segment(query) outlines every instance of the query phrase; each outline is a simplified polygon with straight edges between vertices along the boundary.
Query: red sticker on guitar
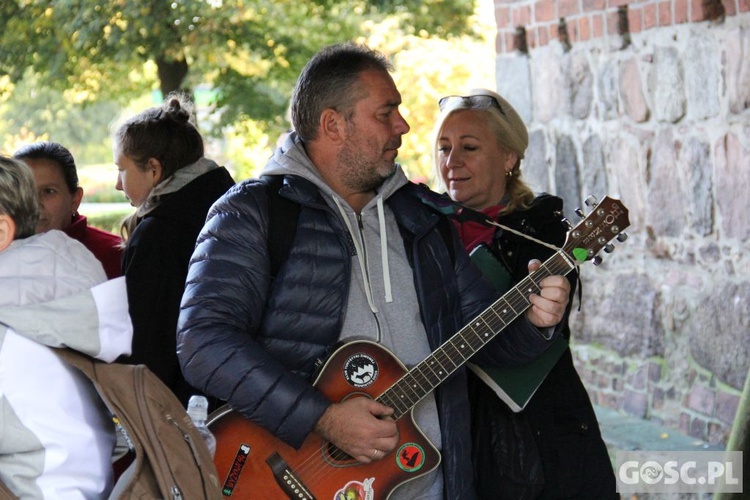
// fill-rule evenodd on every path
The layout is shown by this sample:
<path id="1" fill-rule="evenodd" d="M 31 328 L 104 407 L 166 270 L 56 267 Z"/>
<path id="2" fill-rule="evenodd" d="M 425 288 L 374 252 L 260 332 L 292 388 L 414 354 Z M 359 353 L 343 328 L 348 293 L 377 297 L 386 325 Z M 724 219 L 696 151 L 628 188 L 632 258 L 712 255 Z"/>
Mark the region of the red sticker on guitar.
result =
<path id="1" fill-rule="evenodd" d="M 235 488 L 238 483 L 244 467 L 248 459 L 251 449 L 249 445 L 242 443 L 239 448 L 232 465 L 229 471 L 222 488 L 222 494 L 225 496 L 231 496 Z"/>
<path id="2" fill-rule="evenodd" d="M 425 461 L 424 451 L 421 446 L 415 443 L 406 443 L 400 447 L 396 456 L 398 466 L 403 470 L 407 472 L 416 472 L 422 467 Z"/>

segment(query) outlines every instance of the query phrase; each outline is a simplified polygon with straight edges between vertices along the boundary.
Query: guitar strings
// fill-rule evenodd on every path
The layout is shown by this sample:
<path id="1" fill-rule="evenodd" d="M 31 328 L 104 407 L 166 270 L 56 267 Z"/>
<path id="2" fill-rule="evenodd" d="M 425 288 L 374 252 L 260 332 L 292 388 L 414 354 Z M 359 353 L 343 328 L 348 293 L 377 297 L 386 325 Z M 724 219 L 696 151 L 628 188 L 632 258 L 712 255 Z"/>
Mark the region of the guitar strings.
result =
<path id="1" fill-rule="evenodd" d="M 547 276 L 569 271 L 575 266 L 563 261 L 558 264 L 552 258 L 530 276 L 526 278 L 434 352 L 431 356 L 421 362 L 397 382 L 392 389 L 397 388 L 402 389 L 398 394 L 402 397 L 391 398 L 391 388 L 378 399 L 402 413 L 408 410 L 474 354 L 530 306 L 527 295 L 519 290 L 530 293 L 540 291 L 537 282 Z M 497 312 L 498 305 L 506 305 L 511 309 L 502 311 L 505 316 L 500 316 Z M 423 395 L 413 392 L 418 388 L 423 389 Z M 489 333 L 478 331 L 484 325 Z M 452 356 L 447 352 L 449 348 L 457 354 Z M 429 389 L 425 391 L 422 382 L 426 382 Z M 460 356 L 459 362 L 452 361 Z M 467 355 L 462 354 L 468 350 Z M 508 299 L 508 294 L 513 297 Z"/>

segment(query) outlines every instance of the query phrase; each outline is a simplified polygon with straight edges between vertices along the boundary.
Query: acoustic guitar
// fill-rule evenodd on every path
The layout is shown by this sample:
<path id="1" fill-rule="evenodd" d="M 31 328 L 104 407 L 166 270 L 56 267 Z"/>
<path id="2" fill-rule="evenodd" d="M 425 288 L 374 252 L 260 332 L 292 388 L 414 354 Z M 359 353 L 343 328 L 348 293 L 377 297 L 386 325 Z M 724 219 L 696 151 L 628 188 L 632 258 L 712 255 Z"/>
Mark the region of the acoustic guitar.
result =
<path id="1" fill-rule="evenodd" d="M 394 450 L 383 458 L 367 464 L 361 463 L 312 432 L 298 450 L 293 448 L 227 406 L 220 408 L 209 417 L 209 426 L 217 440 L 215 462 L 224 496 L 242 499 L 357 500 L 386 500 L 398 486 L 432 471 L 440 464 L 440 454 L 414 423 L 412 413 L 413 407 L 445 380 L 530 306 L 528 295 L 540 292 L 539 282 L 547 276 L 566 274 L 587 260 L 599 261 L 599 250 L 612 251 L 612 238 L 624 241 L 627 236 L 623 231 L 629 225 L 628 211 L 620 201 L 606 197 L 587 216 L 569 231 L 564 246 L 545 262 L 427 357 L 409 370 L 386 348 L 371 341 L 355 341 L 338 348 L 327 360 L 313 385 L 332 402 L 340 402 L 353 397 L 369 397 L 393 409 L 399 432 L 399 443 Z"/>

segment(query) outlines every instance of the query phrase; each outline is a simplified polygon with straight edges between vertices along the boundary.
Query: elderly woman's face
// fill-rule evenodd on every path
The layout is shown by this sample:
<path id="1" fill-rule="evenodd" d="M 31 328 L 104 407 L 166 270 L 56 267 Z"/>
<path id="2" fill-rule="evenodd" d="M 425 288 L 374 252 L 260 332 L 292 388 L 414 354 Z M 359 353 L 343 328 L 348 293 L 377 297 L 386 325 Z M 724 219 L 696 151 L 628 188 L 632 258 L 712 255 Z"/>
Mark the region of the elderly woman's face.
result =
<path id="1" fill-rule="evenodd" d="M 475 210 L 480 210 L 498 204 L 505 193 L 506 179 L 505 172 L 512 169 L 513 163 L 508 168 L 510 154 L 501 149 L 488 124 L 488 120 L 484 112 L 473 110 L 456 111 L 446 119 L 439 137 L 437 155 L 440 174 L 451 198 Z"/>

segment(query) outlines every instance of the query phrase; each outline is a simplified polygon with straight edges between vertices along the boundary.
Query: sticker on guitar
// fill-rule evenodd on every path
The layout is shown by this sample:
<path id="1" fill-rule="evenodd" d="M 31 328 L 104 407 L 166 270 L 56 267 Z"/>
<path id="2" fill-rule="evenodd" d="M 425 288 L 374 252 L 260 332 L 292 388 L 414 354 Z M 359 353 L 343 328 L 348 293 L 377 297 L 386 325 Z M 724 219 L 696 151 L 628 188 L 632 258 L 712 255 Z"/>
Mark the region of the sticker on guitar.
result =
<path id="1" fill-rule="evenodd" d="M 344 372 L 344 377 L 349 384 L 355 387 L 360 388 L 368 387 L 378 378 L 378 367 L 376 362 L 372 357 L 365 353 L 356 353 L 346 361 L 343 368 Z"/>
<path id="2" fill-rule="evenodd" d="M 369 478 L 364 480 L 364 482 L 352 481 L 346 484 L 346 486 L 337 492 L 333 500 L 373 500 L 374 491 L 372 487 L 372 484 L 376 478 Z"/>

